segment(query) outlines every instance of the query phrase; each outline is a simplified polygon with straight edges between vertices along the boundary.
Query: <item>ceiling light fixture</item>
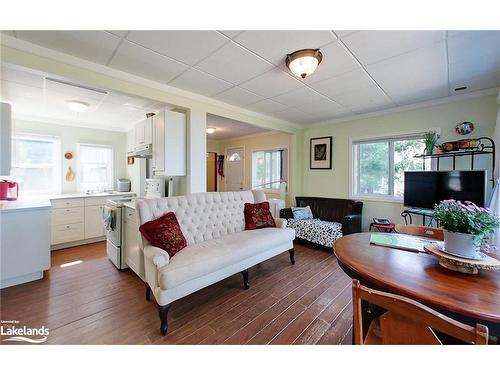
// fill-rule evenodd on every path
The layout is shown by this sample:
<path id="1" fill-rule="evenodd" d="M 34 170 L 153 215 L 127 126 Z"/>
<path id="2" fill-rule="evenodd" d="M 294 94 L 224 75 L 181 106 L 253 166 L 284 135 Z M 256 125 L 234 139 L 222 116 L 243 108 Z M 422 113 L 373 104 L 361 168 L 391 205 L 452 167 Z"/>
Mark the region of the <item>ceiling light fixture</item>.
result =
<path id="1" fill-rule="evenodd" d="M 305 78 L 310 75 L 316 70 L 317 66 L 321 63 L 323 56 L 319 49 L 302 49 L 287 55 L 286 60 L 286 65 L 293 74 L 298 77 Z"/>
<path id="2" fill-rule="evenodd" d="M 207 129 L 206 127 L 206 132 L 207 134 L 211 134 L 215 133 L 216 129 L 217 128 L 212 127 L 208 127 Z"/>
<path id="3" fill-rule="evenodd" d="M 82 101 L 72 100 L 67 100 L 66 103 L 69 109 L 75 112 L 81 113 L 85 112 L 89 109 L 90 105 L 91 104 Z"/>

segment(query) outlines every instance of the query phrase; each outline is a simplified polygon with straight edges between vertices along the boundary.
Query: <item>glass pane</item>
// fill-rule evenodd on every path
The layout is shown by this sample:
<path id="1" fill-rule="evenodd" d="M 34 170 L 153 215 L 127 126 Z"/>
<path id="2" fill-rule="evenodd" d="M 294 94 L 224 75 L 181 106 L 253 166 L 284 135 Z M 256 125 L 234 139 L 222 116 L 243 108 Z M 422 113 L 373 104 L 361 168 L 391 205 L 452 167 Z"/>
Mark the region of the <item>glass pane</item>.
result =
<path id="1" fill-rule="evenodd" d="M 16 164 L 52 164 L 54 161 L 54 142 L 49 140 L 21 139 L 15 139 L 15 158 Z"/>
<path id="2" fill-rule="evenodd" d="M 379 142 L 375 143 L 359 144 L 359 194 L 389 194 L 389 142 Z"/>
<path id="3" fill-rule="evenodd" d="M 425 146 L 424 142 L 419 139 L 415 139 L 411 140 L 403 140 L 394 142 L 394 150 L 395 148 L 394 157 L 394 196 L 403 197 L 404 191 L 404 171 L 418 171 L 423 170 L 423 164 L 422 159 L 413 157 L 416 155 L 424 154 Z M 425 170 L 431 170 L 431 159 L 425 159 Z"/>
<path id="4" fill-rule="evenodd" d="M 101 191 L 114 188 L 112 178 L 113 173 L 112 169 L 113 157 L 112 148 L 110 147 L 84 145 L 80 145 L 79 149 L 80 155 L 79 178 L 79 187 L 80 191 Z"/>
<path id="5" fill-rule="evenodd" d="M 252 188 L 269 189 L 279 189 L 282 172 L 281 167 L 282 151 L 257 151 L 253 152 L 252 161 Z"/>

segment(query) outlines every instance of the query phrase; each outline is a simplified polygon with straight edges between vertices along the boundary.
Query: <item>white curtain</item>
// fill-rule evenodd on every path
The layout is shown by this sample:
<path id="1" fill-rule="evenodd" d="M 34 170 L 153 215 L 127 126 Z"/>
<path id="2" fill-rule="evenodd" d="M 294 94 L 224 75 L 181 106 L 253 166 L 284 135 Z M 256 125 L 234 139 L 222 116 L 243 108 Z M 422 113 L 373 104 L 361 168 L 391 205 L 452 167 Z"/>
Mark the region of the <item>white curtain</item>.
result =
<path id="1" fill-rule="evenodd" d="M 496 121 L 496 125 L 493 139 L 494 139 L 497 150 L 495 162 L 495 173 L 494 177 L 496 182 L 489 208 L 492 210 L 495 215 L 500 216 L 500 158 L 498 152 L 498 146 L 500 146 L 500 108 L 499 108 Z M 500 252 L 500 229 L 497 229 L 493 237 L 493 243 L 496 247 L 498 252 Z M 500 91 L 497 98 L 498 103 L 500 106 Z"/>

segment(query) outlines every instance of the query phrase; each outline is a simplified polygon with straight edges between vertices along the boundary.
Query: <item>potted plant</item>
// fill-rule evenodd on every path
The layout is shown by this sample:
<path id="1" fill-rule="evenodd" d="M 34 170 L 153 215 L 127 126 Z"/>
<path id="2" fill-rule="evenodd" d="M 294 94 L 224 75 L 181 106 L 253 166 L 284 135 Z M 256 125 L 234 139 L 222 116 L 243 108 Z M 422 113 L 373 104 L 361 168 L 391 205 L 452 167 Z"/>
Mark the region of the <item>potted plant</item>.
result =
<path id="1" fill-rule="evenodd" d="M 475 257 L 476 253 L 486 245 L 488 237 L 500 226 L 500 220 L 487 208 L 482 208 L 469 201 L 462 202 L 454 200 L 445 200 L 434 206 L 434 215 L 444 230 L 444 239 L 446 251 L 460 256 L 471 257 Z"/>
<path id="2" fill-rule="evenodd" d="M 432 155 L 438 139 L 438 135 L 434 132 L 428 132 L 424 134 L 423 139 L 425 146 L 425 154 L 428 155 Z"/>

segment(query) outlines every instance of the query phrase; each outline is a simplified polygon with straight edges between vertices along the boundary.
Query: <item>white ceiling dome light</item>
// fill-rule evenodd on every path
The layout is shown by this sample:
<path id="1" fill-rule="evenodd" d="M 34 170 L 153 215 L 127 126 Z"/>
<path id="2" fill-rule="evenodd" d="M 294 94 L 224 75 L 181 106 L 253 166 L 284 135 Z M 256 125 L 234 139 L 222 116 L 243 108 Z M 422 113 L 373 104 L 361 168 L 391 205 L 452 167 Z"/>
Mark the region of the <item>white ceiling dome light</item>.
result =
<path id="1" fill-rule="evenodd" d="M 215 133 L 216 129 L 215 127 L 208 127 L 207 129 L 206 127 L 206 132 L 207 134 L 211 134 Z"/>
<path id="2" fill-rule="evenodd" d="M 82 101 L 74 100 L 67 100 L 66 103 L 69 109 L 75 112 L 80 113 L 86 112 L 89 109 L 90 105 L 91 104 Z"/>
<path id="3" fill-rule="evenodd" d="M 298 77 L 305 78 L 313 73 L 321 62 L 323 57 L 319 49 L 302 49 L 287 55 L 286 60 L 286 65 L 293 74 Z"/>

